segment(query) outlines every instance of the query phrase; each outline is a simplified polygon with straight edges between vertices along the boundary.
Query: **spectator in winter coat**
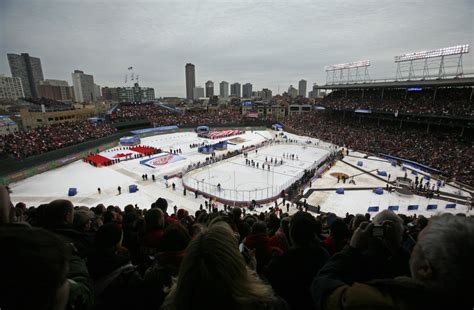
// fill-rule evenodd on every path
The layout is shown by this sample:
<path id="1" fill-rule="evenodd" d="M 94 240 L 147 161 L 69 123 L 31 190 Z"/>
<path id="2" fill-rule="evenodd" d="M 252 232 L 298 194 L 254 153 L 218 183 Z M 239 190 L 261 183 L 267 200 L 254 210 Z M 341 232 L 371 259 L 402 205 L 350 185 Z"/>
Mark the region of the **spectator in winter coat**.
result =
<path id="1" fill-rule="evenodd" d="M 265 284 L 250 270 L 246 267 L 243 257 L 239 252 L 238 243 L 233 232 L 227 223 L 217 222 L 208 230 L 201 233 L 193 239 L 186 250 L 186 254 L 181 264 L 178 278 L 166 299 L 162 309 L 192 310 L 197 309 L 253 309 L 257 310 L 264 309 L 272 310 L 281 309 L 288 309 L 283 301 L 275 296 L 270 286 Z"/>
<path id="2" fill-rule="evenodd" d="M 255 254 L 257 262 L 257 271 L 259 274 L 263 272 L 264 267 L 270 262 L 271 258 L 275 255 L 280 255 L 284 252 L 281 248 L 271 245 L 271 240 L 267 233 L 266 228 L 266 223 L 262 221 L 258 221 L 253 224 L 251 234 L 244 239 L 243 243 L 249 250 L 255 249 Z"/>
<path id="3" fill-rule="evenodd" d="M 365 283 L 354 282 L 354 275 L 358 274 L 363 258 L 361 252 L 366 249 L 372 237 L 373 225 L 365 222 L 358 228 L 352 237 L 349 247 L 332 257 L 319 273 L 313 282 L 312 291 L 313 298 L 318 308 L 322 310 L 367 309 L 472 309 L 474 302 L 473 292 L 474 288 L 474 269 L 472 263 L 474 259 L 474 222 L 472 218 L 455 216 L 446 213 L 439 216 L 433 217 L 427 227 L 420 233 L 418 241 L 411 255 L 410 260 L 411 277 L 398 277 L 394 279 L 373 280 Z M 392 229 L 391 224 L 387 224 L 389 233 Z M 393 247 L 390 241 L 387 246 Z"/>
<path id="4" fill-rule="evenodd" d="M 300 211 L 292 216 L 290 226 L 290 236 L 293 246 L 286 252 L 280 256 L 273 258 L 264 273 L 276 293 L 280 296 L 285 299 L 292 309 L 315 309 L 310 292 L 311 283 L 313 279 L 330 256 L 322 246 L 317 236 L 318 232 L 318 226 L 313 216 L 305 212 Z"/>

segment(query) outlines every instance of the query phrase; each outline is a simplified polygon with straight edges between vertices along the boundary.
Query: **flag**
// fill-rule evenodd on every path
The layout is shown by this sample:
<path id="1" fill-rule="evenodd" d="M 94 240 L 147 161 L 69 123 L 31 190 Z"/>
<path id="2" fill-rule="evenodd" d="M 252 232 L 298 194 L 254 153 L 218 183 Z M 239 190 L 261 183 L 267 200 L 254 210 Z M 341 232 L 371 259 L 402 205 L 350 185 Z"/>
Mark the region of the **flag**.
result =
<path id="1" fill-rule="evenodd" d="M 128 67 L 128 70 L 132 70 L 134 68 L 132 67 Z"/>

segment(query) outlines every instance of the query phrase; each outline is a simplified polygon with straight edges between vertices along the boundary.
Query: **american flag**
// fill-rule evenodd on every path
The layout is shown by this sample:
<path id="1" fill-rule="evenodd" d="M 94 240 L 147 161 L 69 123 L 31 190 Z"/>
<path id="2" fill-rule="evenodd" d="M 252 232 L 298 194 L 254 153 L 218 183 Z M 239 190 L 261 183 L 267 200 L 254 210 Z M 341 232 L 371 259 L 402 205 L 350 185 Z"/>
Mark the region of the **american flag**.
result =
<path id="1" fill-rule="evenodd" d="M 211 139 L 219 139 L 219 138 L 231 136 L 241 134 L 241 131 L 239 130 L 223 130 L 221 131 L 217 131 L 209 132 L 207 136 Z"/>

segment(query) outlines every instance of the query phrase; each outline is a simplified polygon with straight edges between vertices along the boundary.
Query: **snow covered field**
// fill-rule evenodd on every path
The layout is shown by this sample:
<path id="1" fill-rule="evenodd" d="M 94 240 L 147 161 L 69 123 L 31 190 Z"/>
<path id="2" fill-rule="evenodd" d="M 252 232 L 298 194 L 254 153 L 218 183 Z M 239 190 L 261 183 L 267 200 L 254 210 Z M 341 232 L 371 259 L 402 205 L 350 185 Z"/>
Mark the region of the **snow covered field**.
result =
<path id="1" fill-rule="evenodd" d="M 24 202 L 29 206 L 46 203 L 59 198 L 69 199 L 76 205 L 94 206 L 100 203 L 122 207 L 128 204 L 136 204 L 142 208 L 147 208 L 159 197 L 165 197 L 171 205 L 193 212 L 205 201 L 202 196 L 195 198 L 193 193 L 188 192 L 184 197 L 182 182 L 180 178 L 173 178 L 167 181 L 176 185 L 176 189 L 166 188 L 164 177 L 182 171 L 192 164 L 205 161 L 207 155 L 198 153 L 197 148 L 191 148 L 189 144 L 214 143 L 219 141 L 200 138 L 193 132 L 180 132 L 143 138 L 140 144 L 160 148 L 165 152 L 181 149 L 181 159 L 153 168 L 139 163 L 143 158 L 128 160 L 111 166 L 96 168 L 87 163 L 80 161 L 36 175 L 11 185 L 13 203 Z M 246 196 L 256 192 L 262 197 L 273 196 L 282 187 L 328 153 L 330 144 L 311 138 L 285 133 L 290 139 L 297 139 L 300 143 L 313 142 L 305 148 L 300 145 L 275 145 L 262 148 L 257 153 L 250 151 L 248 159 L 259 162 L 259 169 L 246 166 L 244 157 L 240 156 L 190 172 L 188 180 L 197 184 L 197 180 L 201 181 L 199 189 L 203 191 L 203 183 L 216 185 L 220 182 L 223 197 L 240 200 L 239 194 L 231 194 L 234 188 L 247 200 Z M 405 208 L 410 204 L 417 204 L 421 207 L 417 214 L 433 214 L 434 212 L 425 210 L 427 204 L 438 204 L 439 211 L 444 211 L 445 201 L 429 200 L 423 197 L 402 198 L 394 194 L 375 195 L 371 190 L 346 191 L 344 195 L 335 194 L 335 188 L 385 187 L 385 181 L 381 180 L 341 162 L 337 162 L 332 168 L 312 183 L 312 189 L 328 189 L 314 192 L 307 199 L 308 204 L 321 206 L 322 211 L 330 211 L 342 216 L 347 212 L 354 213 L 366 213 L 369 206 L 379 206 L 381 211 L 391 205 L 399 205 L 401 213 L 411 214 Z M 274 137 L 276 132 L 269 130 L 248 131 L 240 135 L 219 140 L 233 140 L 236 144 L 228 144 L 228 151 L 216 151 L 217 156 L 248 146 L 257 144 Z M 352 151 L 348 157 L 343 160 L 355 165 L 359 159 L 364 162 L 363 169 L 367 171 L 378 169 L 387 171 L 393 179 L 404 174 L 400 167 L 392 167 L 388 161 L 356 158 L 366 156 Z M 281 159 L 283 153 L 298 154 L 299 160 L 284 159 L 283 166 L 270 167 L 270 171 L 261 169 L 261 164 L 265 162 L 265 157 Z M 330 173 L 344 173 L 350 176 L 359 174 L 354 178 L 356 185 L 338 183 L 336 178 Z M 467 213 L 467 206 L 457 205 L 456 209 L 447 211 Z M 140 191 L 134 193 L 128 193 L 128 185 L 137 184 Z M 77 196 L 68 197 L 68 188 L 77 188 Z M 447 185 L 442 190 L 455 192 L 459 190 Z M 148 181 L 143 181 L 141 176 L 148 173 Z M 117 186 L 122 187 L 122 194 L 118 195 Z M 264 210 L 274 204 L 270 204 L 259 210 Z M 156 178 L 155 183 L 151 179 L 152 173 Z M 464 191 L 463 196 L 471 195 Z M 101 187 L 101 194 L 96 190 Z M 310 189 L 306 187 L 305 194 Z"/>

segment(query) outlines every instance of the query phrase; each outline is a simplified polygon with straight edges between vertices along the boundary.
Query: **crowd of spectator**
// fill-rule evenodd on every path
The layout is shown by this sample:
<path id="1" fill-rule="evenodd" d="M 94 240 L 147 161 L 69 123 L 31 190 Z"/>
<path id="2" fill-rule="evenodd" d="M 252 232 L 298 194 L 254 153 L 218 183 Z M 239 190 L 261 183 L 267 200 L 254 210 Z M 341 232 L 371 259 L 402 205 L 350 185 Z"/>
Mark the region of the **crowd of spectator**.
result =
<path id="1" fill-rule="evenodd" d="M 172 125 L 184 126 L 213 125 L 239 124 L 242 118 L 240 111 L 234 110 L 229 110 L 207 111 L 203 110 L 187 111 L 173 111 L 152 103 L 148 104 L 133 105 L 129 104 L 122 104 L 115 109 L 110 118 L 114 122 L 124 120 L 145 119 L 149 121 L 154 127 Z"/>
<path id="2" fill-rule="evenodd" d="M 12 156 L 16 158 L 23 158 L 62 148 L 90 140 L 108 136 L 117 130 L 106 123 L 96 124 L 87 121 L 65 123 L 46 126 L 24 131 L 20 131 L 6 135 L 0 137 L 0 154 L 4 154 Z"/>
<path id="3" fill-rule="evenodd" d="M 470 102 L 471 88 L 440 88 L 435 93 L 433 89 L 424 89 L 417 91 L 408 91 L 405 89 L 384 89 L 383 94 L 381 89 L 354 90 L 342 91 L 334 91 L 322 100 L 318 102 L 319 105 L 338 110 L 368 109 L 373 111 L 397 113 L 406 113 L 430 115 L 436 115 L 462 117 L 470 117 L 474 116 L 474 111 L 472 103 Z"/>
<path id="4" fill-rule="evenodd" d="M 370 152 L 378 155 L 380 153 L 391 155 L 414 161 L 440 170 L 448 177 L 474 186 L 474 167 L 472 159 L 474 155 L 474 147 L 472 143 L 472 137 L 459 137 L 459 130 L 455 131 L 447 129 L 433 129 L 426 133 L 426 128 L 418 126 L 412 127 L 405 123 L 401 129 L 399 123 L 386 123 L 381 125 L 375 120 L 364 119 L 361 123 L 358 118 L 345 117 L 339 115 L 324 113 L 311 113 L 309 114 L 286 117 L 282 122 L 286 125 L 296 130 L 302 134 L 312 136 L 341 146 L 345 146 L 361 152 Z"/>
<path id="5" fill-rule="evenodd" d="M 6 187 L 0 187 L 0 243 L 2 247 L 0 278 L 0 308 L 5 310 L 42 309 L 295 309 L 471 309 L 474 304 L 473 292 L 474 226 L 473 217 L 445 214 L 432 217 L 397 215 L 387 209 L 372 218 L 369 214 L 346 215 L 342 218 L 330 213 L 319 213 L 316 218 L 312 213 L 292 210 L 292 216 L 275 208 L 263 213 L 251 214 L 240 208 L 213 209 L 210 213 L 201 208 L 190 214 L 182 208 L 169 213 L 167 200 L 159 197 L 147 211 L 132 205 L 123 207 L 98 205 L 94 207 L 74 206 L 69 200 L 55 200 L 47 204 L 28 208 L 22 202 L 12 206 Z"/>

